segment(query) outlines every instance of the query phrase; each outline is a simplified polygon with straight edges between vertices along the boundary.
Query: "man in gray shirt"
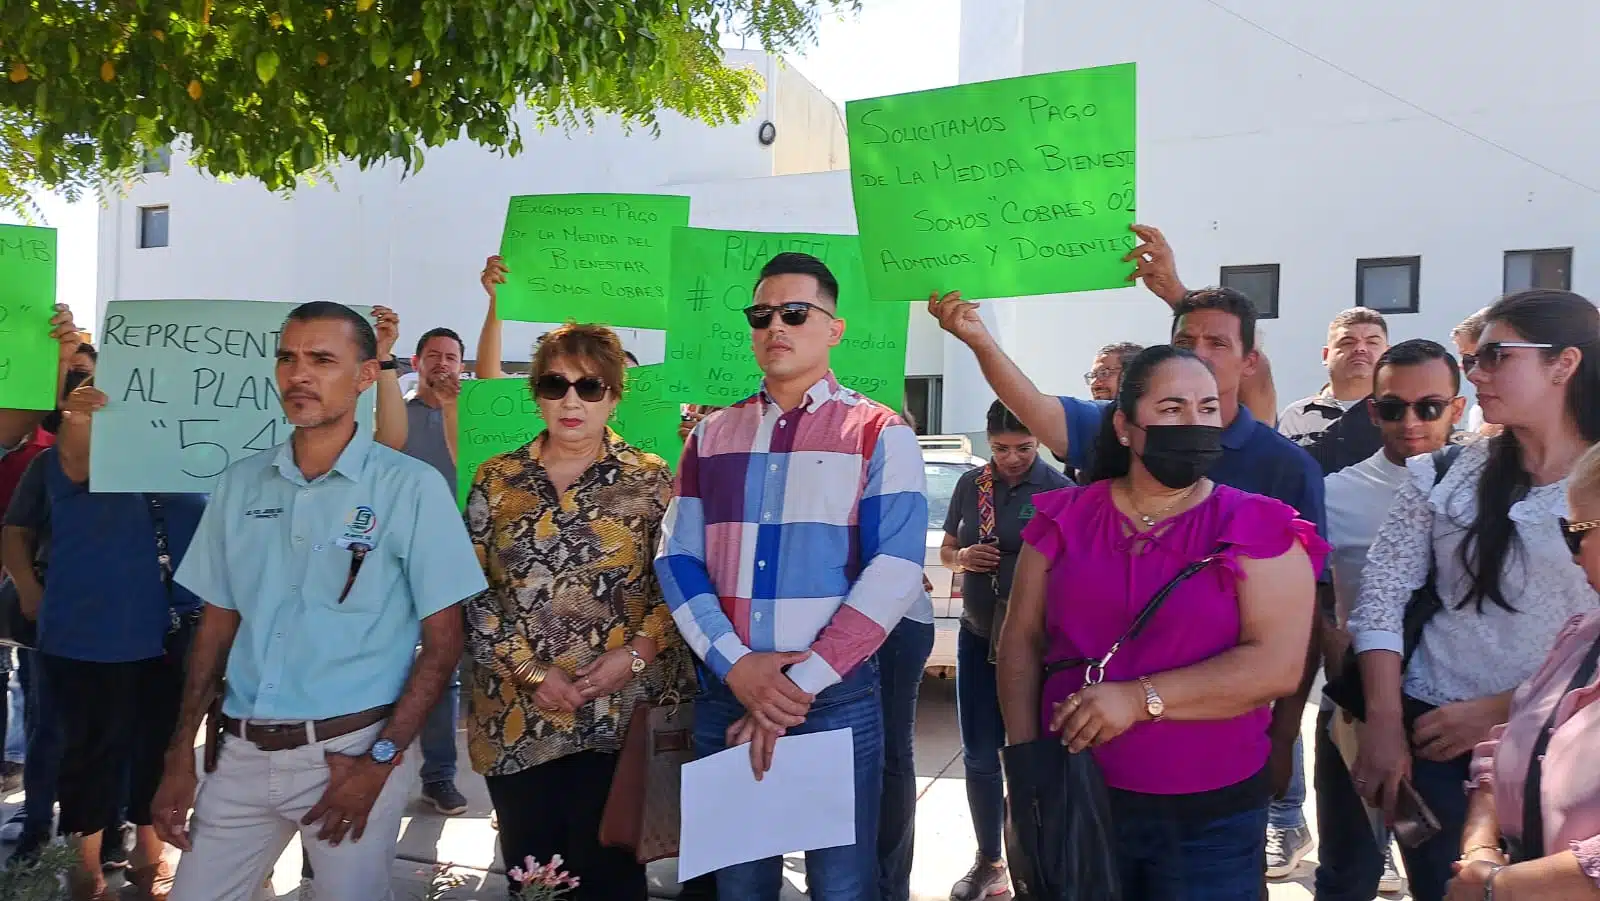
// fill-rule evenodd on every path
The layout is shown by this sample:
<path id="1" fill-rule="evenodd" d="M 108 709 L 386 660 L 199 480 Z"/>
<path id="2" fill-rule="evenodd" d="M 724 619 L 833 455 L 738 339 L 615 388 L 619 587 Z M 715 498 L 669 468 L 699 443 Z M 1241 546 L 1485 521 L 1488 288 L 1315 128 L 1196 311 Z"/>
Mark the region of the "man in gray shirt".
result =
<path id="1" fill-rule="evenodd" d="M 411 362 L 419 377 L 416 393 L 406 401 L 407 433 L 404 453 L 432 465 L 444 479 L 454 497 L 457 492 L 455 452 L 457 409 L 465 346 L 455 331 L 440 327 L 422 334 Z M 460 683 L 458 669 L 426 722 L 421 735 L 423 797 L 442 814 L 452 816 L 466 812 L 469 803 L 454 784 L 457 768 L 456 728 L 458 723 Z"/>

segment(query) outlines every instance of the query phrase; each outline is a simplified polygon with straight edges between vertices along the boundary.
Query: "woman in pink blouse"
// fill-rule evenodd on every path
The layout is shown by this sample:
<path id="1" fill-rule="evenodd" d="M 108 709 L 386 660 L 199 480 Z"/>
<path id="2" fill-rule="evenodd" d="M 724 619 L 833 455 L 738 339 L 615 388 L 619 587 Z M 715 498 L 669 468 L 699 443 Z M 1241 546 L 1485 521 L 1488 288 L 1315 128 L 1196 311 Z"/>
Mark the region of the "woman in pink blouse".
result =
<path id="1" fill-rule="evenodd" d="M 1283 503 L 1215 484 L 1203 475 L 1222 453 L 1218 385 L 1206 365 L 1188 352 L 1165 345 L 1148 349 L 1129 363 L 1096 447 L 1091 485 L 1037 495 L 1035 517 L 1026 527 L 999 655 L 1000 692 L 1007 740 L 1015 745 L 1054 733 L 1075 753 L 1091 748 L 1110 790 L 1124 897 L 1155 901 L 1255 898 L 1262 891 L 1267 818 L 1270 703 L 1295 690 L 1304 674 L 1316 574 L 1328 547 Z M 1214 560 L 1178 586 L 1137 636 L 1123 643 L 1101 673 L 1083 662 L 1102 659 L 1157 592 L 1190 564 L 1211 556 Z"/>
<path id="2" fill-rule="evenodd" d="M 1600 898 L 1600 702 L 1600 683 L 1596 677 L 1596 660 L 1600 653 L 1600 611 L 1573 618 L 1562 631 L 1540 669 L 1514 692 L 1508 721 L 1474 750 L 1468 819 L 1463 832 L 1462 855 L 1448 891 L 1448 901 L 1579 901 Z M 1567 489 L 1571 522 L 1563 521 L 1563 531 L 1591 586 L 1600 591 L 1600 536 L 1590 535 L 1600 528 L 1600 448 L 1591 448 L 1576 464 Z M 1533 787 L 1537 789 L 1538 806 L 1532 811 L 1524 805 Z"/>

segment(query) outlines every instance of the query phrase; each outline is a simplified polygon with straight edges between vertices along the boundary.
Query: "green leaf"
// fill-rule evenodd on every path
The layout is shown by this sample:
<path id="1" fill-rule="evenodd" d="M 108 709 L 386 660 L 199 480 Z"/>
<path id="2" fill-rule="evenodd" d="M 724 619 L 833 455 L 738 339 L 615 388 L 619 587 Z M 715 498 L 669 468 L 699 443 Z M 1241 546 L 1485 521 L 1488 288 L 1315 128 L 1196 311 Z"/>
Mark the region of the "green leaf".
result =
<path id="1" fill-rule="evenodd" d="M 378 35 L 371 38 L 370 58 L 374 66 L 380 69 L 387 68 L 390 58 L 391 50 L 389 41 L 386 36 Z"/>
<path id="2" fill-rule="evenodd" d="M 255 59 L 255 71 L 258 78 L 263 84 L 271 82 L 277 72 L 280 61 L 278 55 L 270 50 L 259 52 Z"/>

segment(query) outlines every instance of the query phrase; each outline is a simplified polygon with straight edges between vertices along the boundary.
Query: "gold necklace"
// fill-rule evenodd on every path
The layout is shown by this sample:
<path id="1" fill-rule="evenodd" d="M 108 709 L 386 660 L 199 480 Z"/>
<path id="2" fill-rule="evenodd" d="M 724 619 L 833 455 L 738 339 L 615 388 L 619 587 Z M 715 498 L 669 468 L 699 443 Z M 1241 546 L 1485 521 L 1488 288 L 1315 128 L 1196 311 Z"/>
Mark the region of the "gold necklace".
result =
<path id="1" fill-rule="evenodd" d="M 1172 500 L 1154 512 L 1147 514 L 1140 509 L 1131 486 L 1126 484 L 1125 488 L 1130 506 L 1143 524 L 1146 530 L 1154 527 L 1161 518 L 1174 508 L 1192 495 L 1200 483 L 1198 481 Z"/>

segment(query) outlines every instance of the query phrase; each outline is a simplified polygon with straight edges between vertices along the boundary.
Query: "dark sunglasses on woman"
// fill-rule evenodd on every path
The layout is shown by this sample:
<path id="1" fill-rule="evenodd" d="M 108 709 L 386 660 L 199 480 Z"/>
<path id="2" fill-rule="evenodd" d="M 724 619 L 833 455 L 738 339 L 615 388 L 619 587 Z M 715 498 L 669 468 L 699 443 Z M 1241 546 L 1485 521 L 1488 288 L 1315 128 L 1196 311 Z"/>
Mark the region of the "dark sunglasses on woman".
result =
<path id="1" fill-rule="evenodd" d="M 1462 354 L 1461 367 L 1464 373 L 1470 373 L 1477 369 L 1492 373 L 1510 356 L 1506 351 L 1512 349 L 1555 350 L 1557 345 L 1545 343 L 1515 342 L 1492 342 L 1478 346 L 1476 354 Z"/>
<path id="2" fill-rule="evenodd" d="M 572 382 L 562 374 L 548 373 L 535 380 L 535 392 L 539 398 L 554 401 L 564 399 L 570 390 L 575 388 L 581 401 L 592 403 L 601 401 L 607 395 L 608 387 L 604 380 L 589 375 Z"/>
<path id="3" fill-rule="evenodd" d="M 1600 527 L 1600 521 L 1591 521 L 1575 523 L 1570 522 L 1564 518 L 1558 518 L 1565 541 L 1573 556 L 1578 556 L 1581 552 L 1582 546 L 1587 533 Z"/>
<path id="4" fill-rule="evenodd" d="M 771 306 L 758 304 L 747 307 L 742 311 L 752 329 L 763 330 L 769 327 L 776 313 L 784 324 L 793 327 L 801 326 L 806 322 L 811 311 L 816 311 L 831 318 L 835 318 L 832 313 L 811 303 L 795 301 L 776 306 Z"/>
<path id="5" fill-rule="evenodd" d="M 1442 417 L 1450 405 L 1450 401 L 1437 399 L 1427 399 L 1411 402 L 1396 398 L 1382 398 L 1373 403 L 1379 419 L 1384 422 L 1395 423 L 1403 421 L 1408 410 L 1414 410 L 1422 422 L 1434 422 Z"/>

